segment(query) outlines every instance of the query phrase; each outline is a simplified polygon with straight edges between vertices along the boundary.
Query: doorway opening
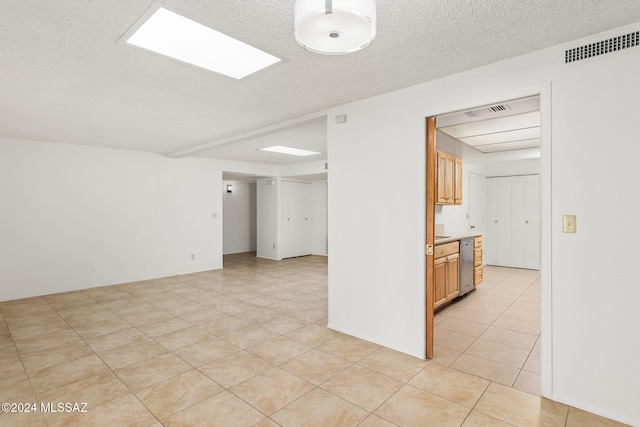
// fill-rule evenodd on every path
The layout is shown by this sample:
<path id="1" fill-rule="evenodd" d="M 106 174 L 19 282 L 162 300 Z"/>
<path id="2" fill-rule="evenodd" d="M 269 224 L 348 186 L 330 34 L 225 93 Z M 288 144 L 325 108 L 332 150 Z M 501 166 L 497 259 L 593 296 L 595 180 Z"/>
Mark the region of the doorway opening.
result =
<path id="1" fill-rule="evenodd" d="M 539 95 L 525 97 L 435 116 L 427 119 L 427 189 L 426 322 L 427 357 L 434 357 L 457 369 L 535 394 L 540 394 L 541 326 L 540 272 L 541 246 L 540 176 L 542 172 L 540 99 Z M 482 236 L 480 270 L 476 253 L 476 266 L 475 290 L 460 298 L 454 298 L 434 313 L 430 313 L 434 305 L 430 298 L 437 294 L 433 250 L 437 257 L 438 239 L 429 240 L 429 233 L 433 236 Z M 462 202 L 435 204 L 430 215 L 430 187 L 436 201 L 443 186 L 437 181 L 445 175 L 438 174 L 438 151 L 462 160 Z M 501 187 L 504 193 L 496 196 L 496 190 Z M 430 131 L 429 120 L 435 129 Z M 430 179 L 430 166 L 434 171 Z"/>
<path id="2" fill-rule="evenodd" d="M 224 171 L 223 176 L 222 194 L 223 204 L 222 220 L 223 224 L 223 268 L 225 255 L 244 254 L 255 256 L 257 240 L 257 216 L 256 175 L 230 172 Z"/>

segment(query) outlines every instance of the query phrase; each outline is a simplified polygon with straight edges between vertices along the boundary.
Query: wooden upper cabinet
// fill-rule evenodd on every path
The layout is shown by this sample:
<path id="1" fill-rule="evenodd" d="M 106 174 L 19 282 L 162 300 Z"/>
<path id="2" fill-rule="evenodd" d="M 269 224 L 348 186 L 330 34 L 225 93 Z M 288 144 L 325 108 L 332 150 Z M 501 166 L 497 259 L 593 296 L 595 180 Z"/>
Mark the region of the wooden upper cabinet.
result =
<path id="1" fill-rule="evenodd" d="M 453 177 L 452 170 L 453 162 L 450 155 L 446 153 L 438 151 L 437 154 L 437 193 L 436 204 L 451 204 L 453 201 Z"/>
<path id="2" fill-rule="evenodd" d="M 454 204 L 458 205 L 462 203 L 462 184 L 463 180 L 462 175 L 462 159 L 455 157 L 454 160 Z"/>
<path id="3" fill-rule="evenodd" d="M 447 205 L 462 203 L 462 160 L 444 152 L 437 151 L 437 191 L 436 204 Z"/>

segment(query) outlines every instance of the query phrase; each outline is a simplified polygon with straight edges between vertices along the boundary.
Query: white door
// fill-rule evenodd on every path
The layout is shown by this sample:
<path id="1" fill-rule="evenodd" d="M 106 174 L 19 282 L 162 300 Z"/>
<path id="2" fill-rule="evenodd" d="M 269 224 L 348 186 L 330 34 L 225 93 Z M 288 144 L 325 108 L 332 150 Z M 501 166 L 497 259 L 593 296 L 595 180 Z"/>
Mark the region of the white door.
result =
<path id="1" fill-rule="evenodd" d="M 282 181 L 281 204 L 282 209 L 281 226 L 282 230 L 281 237 L 281 258 L 287 258 L 312 254 L 312 184 L 299 182 L 287 181 Z"/>
<path id="2" fill-rule="evenodd" d="M 486 178 L 486 206 L 485 216 L 486 220 L 485 229 L 485 234 L 483 240 L 483 260 L 486 264 L 493 265 L 499 265 L 498 260 L 498 238 L 499 234 L 498 215 L 498 205 L 499 183 L 499 179 L 495 178 Z"/>
<path id="3" fill-rule="evenodd" d="M 540 208 L 540 190 L 539 175 L 530 175 L 525 177 L 525 216 L 524 220 L 525 226 L 525 248 L 524 250 L 525 268 L 532 269 L 540 269 L 541 247 Z"/>
<path id="4" fill-rule="evenodd" d="M 484 191 L 484 176 L 473 173 L 469 173 L 470 181 L 470 189 L 469 196 L 470 200 L 469 211 L 469 224 L 471 232 L 484 233 L 484 202 L 485 196 Z"/>
<path id="5" fill-rule="evenodd" d="M 486 185 L 487 192 L 486 201 L 486 226 L 485 237 L 483 241 L 485 262 L 490 265 L 532 269 L 540 269 L 540 191 L 538 175 L 486 178 Z"/>
<path id="6" fill-rule="evenodd" d="M 498 246 L 497 251 L 498 252 L 497 265 L 512 266 L 512 236 L 511 232 L 512 222 L 512 184 L 511 177 L 499 177 L 498 180 L 498 213 L 497 222 L 498 226 L 497 243 Z"/>
<path id="7" fill-rule="evenodd" d="M 511 182 L 511 216 L 512 220 L 511 231 L 511 263 L 506 265 L 518 268 L 526 268 L 525 244 L 526 246 L 525 230 L 526 206 L 525 202 L 526 198 L 525 176 L 515 176 L 510 178 Z"/>

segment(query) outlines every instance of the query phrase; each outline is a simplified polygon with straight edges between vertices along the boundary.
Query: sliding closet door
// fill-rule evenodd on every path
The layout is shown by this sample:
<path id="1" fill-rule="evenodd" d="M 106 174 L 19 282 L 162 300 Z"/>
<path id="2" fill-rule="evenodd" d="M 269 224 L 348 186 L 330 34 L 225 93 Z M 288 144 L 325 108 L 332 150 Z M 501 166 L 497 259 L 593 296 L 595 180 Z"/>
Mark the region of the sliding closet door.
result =
<path id="1" fill-rule="evenodd" d="M 540 269 L 541 257 L 541 239 L 540 212 L 540 190 L 539 175 L 530 175 L 525 177 L 525 207 L 526 217 L 524 218 L 525 228 L 525 252 L 524 257 L 525 261 L 524 268 L 533 269 Z"/>
<path id="2" fill-rule="evenodd" d="M 515 176 L 487 178 L 486 218 L 487 222 L 484 243 L 485 262 L 490 265 L 532 269 L 540 269 L 540 204 L 539 175 L 527 175 L 525 176 Z"/>
<path id="3" fill-rule="evenodd" d="M 283 181 L 281 191 L 281 206 L 282 210 L 281 223 L 282 227 L 281 242 L 281 258 L 287 258 L 312 254 L 312 184 L 308 183 L 289 181 Z"/>
<path id="4" fill-rule="evenodd" d="M 496 178 L 487 178 L 485 182 L 486 187 L 485 212 L 484 216 L 485 220 L 484 239 L 482 239 L 482 254 L 485 264 L 494 265 L 498 265 L 498 236 L 500 235 L 498 227 L 498 188 L 500 181 Z"/>
<path id="5" fill-rule="evenodd" d="M 502 265 L 506 265 L 518 268 L 526 268 L 526 249 L 526 229 L 525 225 L 526 217 L 526 188 L 524 175 L 504 178 L 511 180 L 511 216 L 512 220 L 511 233 L 512 252 L 511 263 Z"/>
<path id="6" fill-rule="evenodd" d="M 511 177 L 499 177 L 498 180 L 498 215 L 497 217 L 498 231 L 497 239 L 498 243 L 498 265 L 508 266 L 512 266 L 513 258 L 513 242 L 511 230 L 512 228 L 512 211 L 513 201 L 512 182 Z"/>

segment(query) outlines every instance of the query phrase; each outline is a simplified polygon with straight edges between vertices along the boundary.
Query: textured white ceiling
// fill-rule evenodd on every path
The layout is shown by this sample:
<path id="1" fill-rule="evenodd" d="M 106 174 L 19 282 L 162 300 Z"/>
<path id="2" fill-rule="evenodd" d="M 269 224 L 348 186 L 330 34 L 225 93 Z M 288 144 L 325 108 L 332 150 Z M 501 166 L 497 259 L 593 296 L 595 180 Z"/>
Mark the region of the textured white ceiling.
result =
<path id="1" fill-rule="evenodd" d="M 154 2 L 150 0 L 0 0 L 0 136 L 14 137 L 167 153 L 242 133 L 347 102 L 398 89 L 630 23 L 640 21 L 640 1 L 636 0 L 378 0 L 378 32 L 375 41 L 361 52 L 343 56 L 322 56 L 305 51 L 293 40 L 293 0 L 167 0 L 162 3 L 177 12 L 284 59 L 281 64 L 239 81 L 191 66 L 117 42 L 120 38 Z M 237 146 L 240 151 L 248 141 L 240 141 L 219 150 L 219 155 L 239 159 L 243 156 L 229 147 Z M 309 129 L 309 140 L 321 137 L 317 130 Z M 198 155 L 215 156 L 215 149 Z"/>

